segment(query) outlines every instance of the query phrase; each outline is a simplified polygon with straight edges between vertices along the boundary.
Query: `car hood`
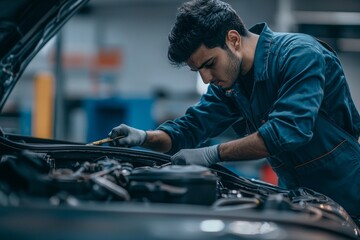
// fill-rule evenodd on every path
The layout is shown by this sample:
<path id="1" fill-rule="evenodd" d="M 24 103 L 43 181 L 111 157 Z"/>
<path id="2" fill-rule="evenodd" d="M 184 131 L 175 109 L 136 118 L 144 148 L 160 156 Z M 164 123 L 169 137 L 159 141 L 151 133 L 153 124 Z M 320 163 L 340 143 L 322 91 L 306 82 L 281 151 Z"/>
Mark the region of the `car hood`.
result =
<path id="1" fill-rule="evenodd" d="M 5 0 L 0 2 L 0 65 L 0 111 L 1 111 L 9 95 L 28 64 L 32 59 L 41 49 L 77 11 L 90 0 Z"/>

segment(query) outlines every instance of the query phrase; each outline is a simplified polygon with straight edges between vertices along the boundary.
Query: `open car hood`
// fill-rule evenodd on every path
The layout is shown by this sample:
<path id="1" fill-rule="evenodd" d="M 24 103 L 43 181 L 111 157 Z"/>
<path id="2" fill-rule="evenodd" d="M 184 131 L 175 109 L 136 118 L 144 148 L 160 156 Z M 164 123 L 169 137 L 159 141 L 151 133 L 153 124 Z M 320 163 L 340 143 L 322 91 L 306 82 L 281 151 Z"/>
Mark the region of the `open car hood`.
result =
<path id="1" fill-rule="evenodd" d="M 80 8 L 89 1 L 87 0 L 5 0 L 0 2 L 0 65 L 0 111 L 1 111 L 9 95 L 28 64 L 41 49 L 76 12 Z"/>

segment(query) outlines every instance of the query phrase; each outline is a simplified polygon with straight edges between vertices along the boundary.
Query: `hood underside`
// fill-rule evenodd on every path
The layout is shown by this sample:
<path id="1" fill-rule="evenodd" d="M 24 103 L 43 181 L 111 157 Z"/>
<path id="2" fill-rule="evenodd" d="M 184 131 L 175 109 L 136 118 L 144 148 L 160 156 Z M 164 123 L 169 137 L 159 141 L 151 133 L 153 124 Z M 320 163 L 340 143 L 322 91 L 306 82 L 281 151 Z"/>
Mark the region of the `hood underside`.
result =
<path id="1" fill-rule="evenodd" d="M 26 67 L 32 59 L 41 49 L 59 30 L 82 6 L 88 2 L 88 0 L 5 0 L 0 2 L 0 78 L 0 112 L 3 107 L 10 93 Z"/>

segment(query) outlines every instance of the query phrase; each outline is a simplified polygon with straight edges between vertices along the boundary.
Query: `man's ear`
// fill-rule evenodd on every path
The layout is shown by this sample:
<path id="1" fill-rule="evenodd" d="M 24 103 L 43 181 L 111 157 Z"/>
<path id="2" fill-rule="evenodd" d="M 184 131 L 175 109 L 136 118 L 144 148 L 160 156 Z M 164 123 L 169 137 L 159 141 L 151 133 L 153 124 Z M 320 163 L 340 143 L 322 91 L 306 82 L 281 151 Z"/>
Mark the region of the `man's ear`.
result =
<path id="1" fill-rule="evenodd" d="M 226 42 L 229 47 L 233 47 L 235 49 L 233 50 L 238 50 L 241 46 L 241 42 L 242 38 L 240 34 L 235 30 L 229 30 L 226 37 Z"/>

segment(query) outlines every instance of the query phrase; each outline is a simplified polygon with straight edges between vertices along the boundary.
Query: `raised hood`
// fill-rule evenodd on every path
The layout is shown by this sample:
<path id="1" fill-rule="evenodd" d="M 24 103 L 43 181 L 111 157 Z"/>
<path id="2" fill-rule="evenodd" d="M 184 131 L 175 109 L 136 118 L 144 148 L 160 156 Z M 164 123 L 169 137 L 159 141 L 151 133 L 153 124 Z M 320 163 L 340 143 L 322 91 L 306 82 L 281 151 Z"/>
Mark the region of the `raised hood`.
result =
<path id="1" fill-rule="evenodd" d="M 80 8 L 90 0 L 2 0 L 0 3 L 0 111 L 1 111 L 9 95 L 28 64 L 41 49 L 77 11 Z"/>

